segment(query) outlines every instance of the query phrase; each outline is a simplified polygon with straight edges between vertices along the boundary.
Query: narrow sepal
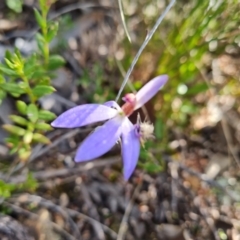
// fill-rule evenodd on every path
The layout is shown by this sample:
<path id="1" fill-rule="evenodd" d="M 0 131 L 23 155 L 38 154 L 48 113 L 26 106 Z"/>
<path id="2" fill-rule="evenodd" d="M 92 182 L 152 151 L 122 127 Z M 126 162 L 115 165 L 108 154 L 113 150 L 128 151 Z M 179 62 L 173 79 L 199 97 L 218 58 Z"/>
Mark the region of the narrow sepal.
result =
<path id="1" fill-rule="evenodd" d="M 136 104 L 134 110 L 135 110 L 141 107 L 153 97 L 163 86 L 167 81 L 168 80 L 168 76 L 166 75 L 161 75 L 156 77 L 150 81 L 143 87 L 137 92 L 136 97 Z"/>
<path id="2" fill-rule="evenodd" d="M 124 179 L 127 180 L 129 179 L 133 172 L 136 167 L 138 161 L 140 150 L 140 141 L 135 132 L 135 128 L 131 122 L 127 119 L 123 122 L 122 129 L 122 135 L 121 140 L 122 138 L 122 151 L 123 165 Z"/>
<path id="3" fill-rule="evenodd" d="M 116 110 L 103 105 L 97 104 L 84 104 L 70 109 L 63 113 L 50 124 L 54 127 L 61 128 L 73 128 L 85 126 L 89 124 L 107 120 L 112 118 L 117 114 Z"/>

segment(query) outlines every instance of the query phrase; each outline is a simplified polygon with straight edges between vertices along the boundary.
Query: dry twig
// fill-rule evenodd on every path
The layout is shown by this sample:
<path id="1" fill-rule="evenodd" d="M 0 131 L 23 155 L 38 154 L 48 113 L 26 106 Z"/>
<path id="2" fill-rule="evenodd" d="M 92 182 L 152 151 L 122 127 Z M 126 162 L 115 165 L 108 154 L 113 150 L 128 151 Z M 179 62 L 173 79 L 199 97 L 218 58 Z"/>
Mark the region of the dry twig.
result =
<path id="1" fill-rule="evenodd" d="M 124 240 L 126 232 L 127 232 L 128 226 L 127 224 L 129 216 L 130 216 L 134 202 L 134 201 L 136 197 L 139 193 L 141 186 L 142 186 L 142 182 L 140 182 L 137 187 L 136 187 L 130 200 L 128 204 L 123 217 L 120 225 L 117 237 L 117 240 Z"/>
<path id="2" fill-rule="evenodd" d="M 72 218 L 82 218 L 88 221 L 92 224 L 100 224 L 104 231 L 105 231 L 114 239 L 116 239 L 117 235 L 114 231 L 105 225 L 90 217 L 84 214 L 72 209 L 66 208 L 64 208 L 56 204 L 51 201 L 47 200 L 42 197 L 35 195 L 28 194 L 24 194 L 22 195 L 21 195 L 17 198 L 13 198 L 12 196 L 11 200 L 16 201 L 16 200 L 20 203 L 34 203 L 42 207 L 44 207 L 50 210 L 51 211 L 58 212 L 63 215 L 66 214 L 67 214 Z"/>

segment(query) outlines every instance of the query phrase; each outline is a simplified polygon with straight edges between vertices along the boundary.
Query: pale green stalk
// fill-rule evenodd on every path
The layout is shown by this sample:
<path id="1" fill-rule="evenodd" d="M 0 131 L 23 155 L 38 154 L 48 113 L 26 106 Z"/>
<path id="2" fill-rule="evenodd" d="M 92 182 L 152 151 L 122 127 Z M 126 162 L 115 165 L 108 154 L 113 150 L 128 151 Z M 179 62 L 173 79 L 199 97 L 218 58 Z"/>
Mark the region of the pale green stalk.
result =
<path id="1" fill-rule="evenodd" d="M 147 36 L 140 48 L 138 52 L 134 58 L 128 71 L 124 79 L 120 89 L 116 98 L 116 100 L 117 102 L 119 98 L 132 72 L 134 67 L 138 60 L 144 49 L 147 45 L 150 40 L 160 24 L 166 15 L 172 7 L 175 4 L 176 0 L 171 0 L 171 1 L 162 14 L 158 19 L 157 21 Z"/>
<path id="2" fill-rule="evenodd" d="M 131 39 L 130 35 L 127 28 L 125 19 L 123 10 L 122 1 L 120 0 L 118 0 L 119 9 L 121 18 L 123 24 L 124 30 L 128 39 L 130 43 L 132 42 Z"/>

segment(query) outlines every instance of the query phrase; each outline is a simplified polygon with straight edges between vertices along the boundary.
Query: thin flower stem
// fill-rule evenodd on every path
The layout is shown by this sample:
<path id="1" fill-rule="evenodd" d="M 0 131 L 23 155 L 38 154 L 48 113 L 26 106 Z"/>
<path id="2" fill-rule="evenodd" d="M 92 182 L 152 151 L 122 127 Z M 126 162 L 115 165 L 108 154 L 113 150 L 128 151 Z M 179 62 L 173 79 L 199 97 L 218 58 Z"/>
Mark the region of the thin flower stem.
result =
<path id="1" fill-rule="evenodd" d="M 123 78 L 126 73 L 120 61 L 115 58 L 117 65 L 122 76 L 123 76 Z M 149 122 L 150 120 L 150 118 L 147 110 L 145 106 L 145 105 L 141 107 L 142 110 L 146 117 Z M 136 94 L 137 92 L 132 83 L 130 82 L 132 81 L 129 81 L 127 82 L 128 86 L 133 93 Z"/>
<path id="2" fill-rule="evenodd" d="M 144 49 L 147 45 L 150 40 L 160 24 L 166 15 L 172 7 L 175 4 L 176 0 L 171 0 L 171 1 L 167 7 L 166 8 L 164 12 L 160 16 L 155 24 L 147 36 L 140 48 L 138 52 L 134 58 L 128 71 L 125 77 L 120 89 L 116 98 L 116 102 L 117 102 L 127 82 L 128 81 L 131 74 L 135 65 L 137 62 Z"/>
<path id="3" fill-rule="evenodd" d="M 131 39 L 130 35 L 127 28 L 125 19 L 123 10 L 122 1 L 123 0 L 118 0 L 119 9 L 121 18 L 123 24 L 124 30 L 128 39 L 130 43 L 132 42 Z"/>

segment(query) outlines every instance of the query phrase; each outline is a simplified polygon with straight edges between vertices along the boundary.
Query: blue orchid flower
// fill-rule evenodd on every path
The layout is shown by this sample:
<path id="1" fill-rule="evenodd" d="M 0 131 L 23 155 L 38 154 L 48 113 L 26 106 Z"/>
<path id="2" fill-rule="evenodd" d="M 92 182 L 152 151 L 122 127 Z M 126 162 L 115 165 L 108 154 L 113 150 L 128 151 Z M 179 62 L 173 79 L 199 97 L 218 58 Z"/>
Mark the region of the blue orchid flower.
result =
<path id="1" fill-rule="evenodd" d="M 135 94 L 130 93 L 125 95 L 124 99 L 125 103 L 121 108 L 115 101 L 110 101 L 103 104 L 86 104 L 75 107 L 72 108 L 63 113 L 52 122 L 51 125 L 56 128 L 73 128 L 85 126 L 89 124 L 106 121 L 102 126 L 96 128 L 94 132 L 89 135 L 82 143 L 79 147 L 76 154 L 75 159 L 76 162 L 82 162 L 91 160 L 99 157 L 109 151 L 116 143 L 121 138 L 124 180 L 128 180 L 136 167 L 140 151 L 140 144 L 144 137 L 145 128 L 141 128 L 141 123 L 139 122 L 134 126 L 130 121 L 128 117 L 136 110 L 140 108 L 156 94 L 168 80 L 168 75 L 162 75 L 157 77 L 156 77 L 150 81 Z M 149 131 L 153 131 L 153 126 L 146 129 L 152 129 Z M 146 133 L 150 135 L 153 133 Z"/>

